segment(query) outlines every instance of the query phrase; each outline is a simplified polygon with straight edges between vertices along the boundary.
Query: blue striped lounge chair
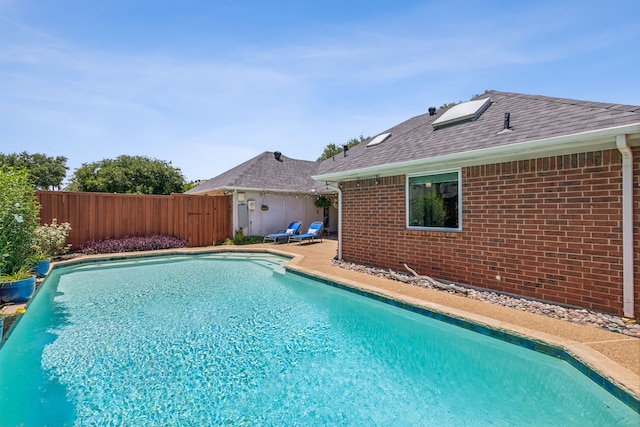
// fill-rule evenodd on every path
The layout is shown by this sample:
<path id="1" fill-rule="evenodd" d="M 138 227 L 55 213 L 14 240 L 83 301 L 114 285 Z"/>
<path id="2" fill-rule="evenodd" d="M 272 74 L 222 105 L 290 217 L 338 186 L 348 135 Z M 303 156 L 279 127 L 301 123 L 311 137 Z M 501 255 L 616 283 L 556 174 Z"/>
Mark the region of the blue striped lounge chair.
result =
<path id="1" fill-rule="evenodd" d="M 307 232 L 303 234 L 293 235 L 289 238 L 289 242 L 294 241 L 299 241 L 301 245 L 303 240 L 308 240 L 313 243 L 318 237 L 322 242 L 322 234 L 323 222 L 319 221 L 311 223 Z"/>

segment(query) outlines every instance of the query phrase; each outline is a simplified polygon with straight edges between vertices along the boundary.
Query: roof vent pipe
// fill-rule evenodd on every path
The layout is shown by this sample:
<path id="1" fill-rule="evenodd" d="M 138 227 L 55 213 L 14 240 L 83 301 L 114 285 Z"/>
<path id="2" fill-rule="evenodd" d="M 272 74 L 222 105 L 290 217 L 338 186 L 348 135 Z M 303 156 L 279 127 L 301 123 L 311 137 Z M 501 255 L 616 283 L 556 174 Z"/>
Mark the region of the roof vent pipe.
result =
<path id="1" fill-rule="evenodd" d="M 428 110 L 430 116 L 434 116 L 436 113 L 436 107 L 429 107 Z"/>
<path id="2" fill-rule="evenodd" d="M 504 123 L 503 128 L 504 130 L 508 130 L 511 128 L 510 125 L 510 113 L 508 112 L 504 114 Z"/>
<path id="3" fill-rule="evenodd" d="M 343 149 L 344 157 L 348 156 L 346 155 L 348 154 L 346 154 L 349 149 L 349 146 L 347 145 L 343 145 Z"/>
<path id="4" fill-rule="evenodd" d="M 282 162 L 281 157 L 281 152 L 277 151 L 275 151 L 274 154 L 275 160 L 280 161 L 278 162 Z"/>

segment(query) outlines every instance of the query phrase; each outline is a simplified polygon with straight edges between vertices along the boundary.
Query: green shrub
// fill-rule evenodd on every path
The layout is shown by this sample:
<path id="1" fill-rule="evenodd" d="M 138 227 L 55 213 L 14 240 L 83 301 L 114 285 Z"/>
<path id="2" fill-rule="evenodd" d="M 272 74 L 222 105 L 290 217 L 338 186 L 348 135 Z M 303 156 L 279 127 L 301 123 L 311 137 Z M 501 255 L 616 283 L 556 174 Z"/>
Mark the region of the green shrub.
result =
<path id="1" fill-rule="evenodd" d="M 17 169 L 6 166 L 0 166 L 0 275 L 13 275 L 30 267 L 31 258 L 34 254 L 34 234 L 39 221 L 38 217 L 40 208 L 35 195 L 35 188 L 29 177 L 27 169 Z"/>
<path id="2" fill-rule="evenodd" d="M 244 239 L 244 237 L 242 229 L 238 229 L 235 234 L 233 239 L 233 243 L 237 245 L 239 245 L 243 243 Z"/>
<path id="3" fill-rule="evenodd" d="M 226 238 L 224 241 L 219 244 L 223 245 L 245 245 L 263 243 L 263 236 L 244 236 L 241 230 L 238 230 L 235 234 L 233 239 Z"/>
<path id="4" fill-rule="evenodd" d="M 254 244 L 263 243 L 264 239 L 264 237 L 262 236 L 245 236 L 244 240 L 243 240 L 242 244 Z"/>

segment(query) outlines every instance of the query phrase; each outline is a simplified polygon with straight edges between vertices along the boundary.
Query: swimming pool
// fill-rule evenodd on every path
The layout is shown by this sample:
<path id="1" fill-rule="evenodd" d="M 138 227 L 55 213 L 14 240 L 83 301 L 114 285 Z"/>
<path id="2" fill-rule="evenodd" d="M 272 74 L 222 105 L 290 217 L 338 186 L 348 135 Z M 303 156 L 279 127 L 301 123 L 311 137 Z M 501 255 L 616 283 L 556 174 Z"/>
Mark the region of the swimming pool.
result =
<path id="1" fill-rule="evenodd" d="M 638 425 L 639 415 L 564 361 L 369 298 L 283 271 L 285 259 L 263 254 L 245 255 L 209 255 L 156 257 L 83 264 L 54 269 L 0 351 L 0 421 L 8 425 L 354 425 Z"/>

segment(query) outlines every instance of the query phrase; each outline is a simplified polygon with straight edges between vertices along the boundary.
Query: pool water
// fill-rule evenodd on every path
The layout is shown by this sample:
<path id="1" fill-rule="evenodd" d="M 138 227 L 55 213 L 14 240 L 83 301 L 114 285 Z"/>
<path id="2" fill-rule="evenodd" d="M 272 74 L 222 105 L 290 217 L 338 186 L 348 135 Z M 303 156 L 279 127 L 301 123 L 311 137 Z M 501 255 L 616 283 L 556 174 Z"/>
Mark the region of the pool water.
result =
<path id="1" fill-rule="evenodd" d="M 154 258 L 85 264 L 54 269 L 0 351 L 0 425 L 131 425 L 158 426 L 175 425 L 288 426 L 347 425 L 351 426 L 566 425 L 639 425 L 639 415 L 564 361 L 287 272 L 281 268 L 286 259 L 262 254 L 244 257 L 207 255 Z"/>

